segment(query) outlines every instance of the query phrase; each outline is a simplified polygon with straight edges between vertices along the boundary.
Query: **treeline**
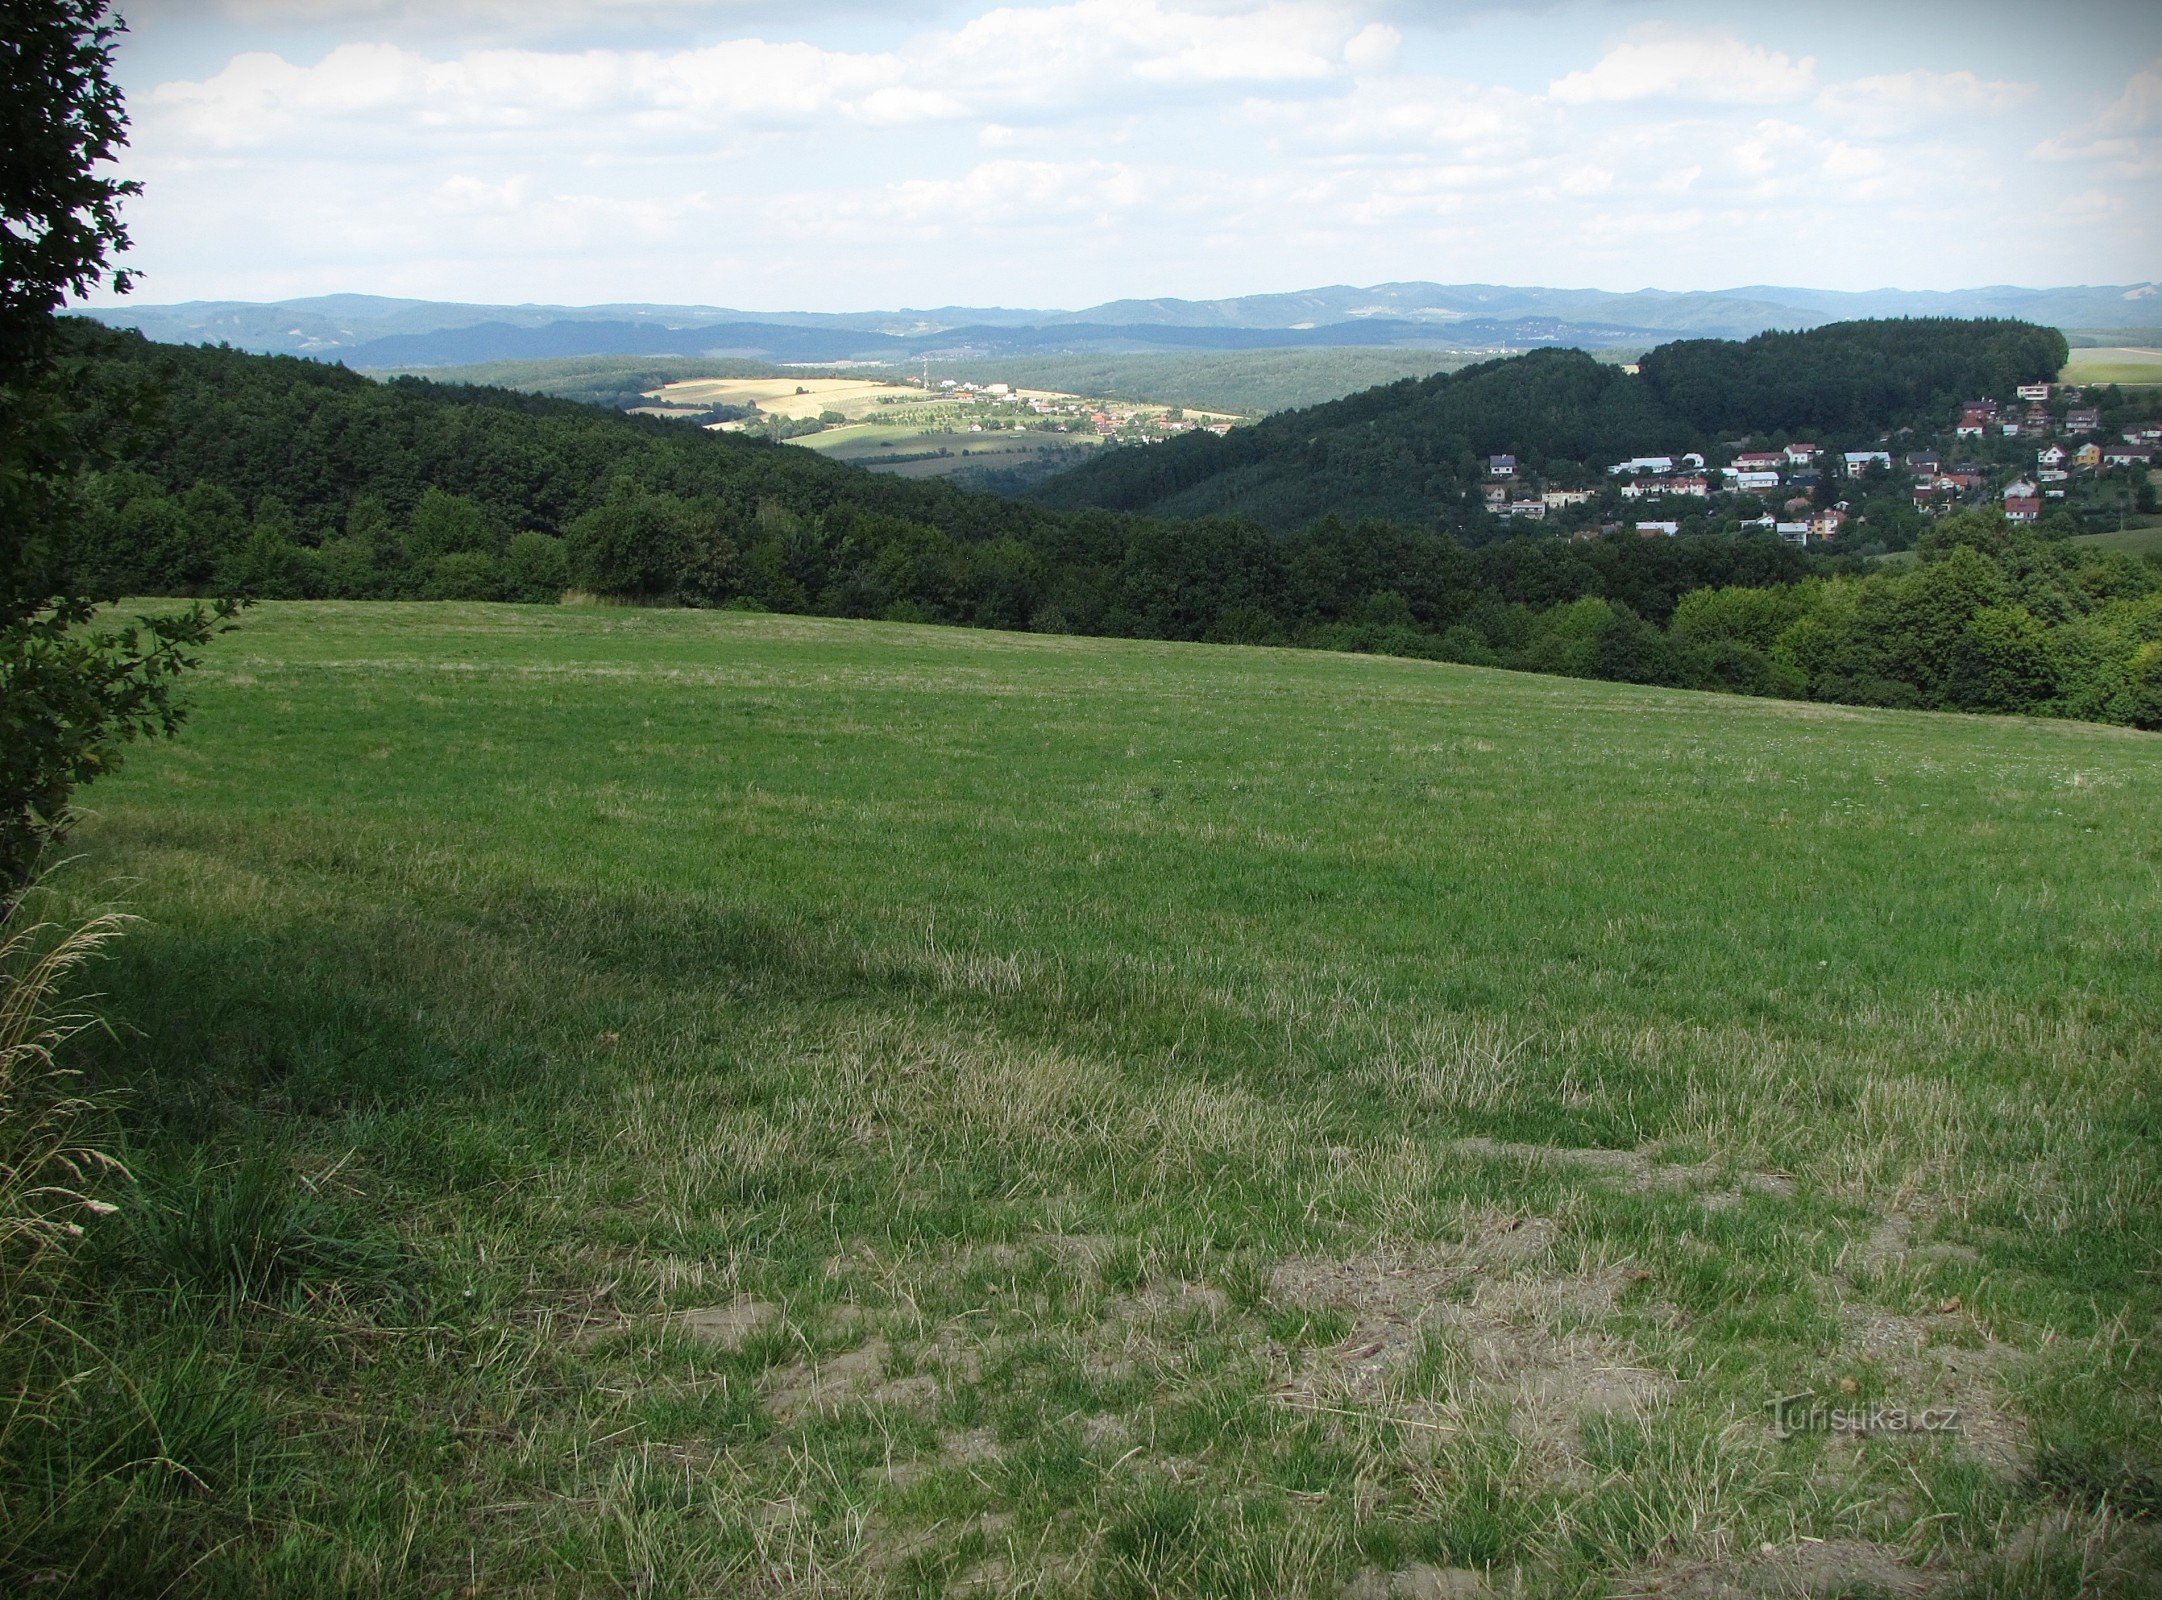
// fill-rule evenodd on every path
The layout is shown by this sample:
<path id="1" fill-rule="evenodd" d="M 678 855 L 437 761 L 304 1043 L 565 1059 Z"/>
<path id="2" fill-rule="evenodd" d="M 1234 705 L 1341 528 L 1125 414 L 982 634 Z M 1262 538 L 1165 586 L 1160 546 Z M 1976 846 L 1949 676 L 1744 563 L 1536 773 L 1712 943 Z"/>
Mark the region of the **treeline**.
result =
<path id="1" fill-rule="evenodd" d="M 1105 508 L 1162 516 L 1239 515 L 1281 532 L 1332 511 L 1345 517 L 1378 516 L 1482 538 L 1491 527 L 1478 492 L 1489 455 L 1514 453 L 1526 470 L 1560 483 L 1596 483 L 1605 464 L 1637 455 L 1711 449 L 1738 434 L 1805 438 L 1829 448 L 1873 442 L 1898 427 L 1937 421 L 1964 397 L 2008 394 L 2017 383 L 2055 378 L 2068 354 L 2060 332 L 2011 320 L 1918 319 L 1848 323 L 1739 341 L 1689 340 L 1658 347 L 1631 374 L 1573 350 L 1548 350 L 1393 384 L 1305 410 L 1283 413 L 1223 437 L 1196 434 L 1144 449 L 1110 451 L 1034 490 L 1037 503 L 1062 509 Z"/>
<path id="2" fill-rule="evenodd" d="M 1629 681 L 1887 705 L 2032 711 L 2162 726 L 2162 567 L 2006 528 L 1996 516 L 1948 518 L 1910 572 L 1852 572 L 1763 535 L 1677 539 L 1518 538 L 1474 548 L 1429 525 L 1323 516 L 1285 535 L 1230 516 L 1175 522 L 1095 511 L 1065 514 L 860 472 L 800 451 L 525 396 L 400 380 L 383 386 L 309 363 L 216 350 L 175 350 L 100 332 L 78 350 L 82 423 L 109 431 L 149 374 L 163 391 L 158 416 L 114 468 L 94 477 L 73 560 L 89 582 L 111 593 L 238 593 L 272 597 L 553 600 L 569 589 L 628 599 L 1043 631 L 1373 651 Z"/>
<path id="3" fill-rule="evenodd" d="M 1705 587 L 1682 597 L 1662 627 L 1626 605 L 1595 597 L 1547 608 L 1488 611 L 1416 652 L 1450 660 L 1561 674 L 1859 705 L 2047 715 L 2162 729 L 2162 565 L 2013 527 L 1992 510 L 1951 515 L 1924 537 L 1914 566 L 1817 577 L 1790 584 Z"/>

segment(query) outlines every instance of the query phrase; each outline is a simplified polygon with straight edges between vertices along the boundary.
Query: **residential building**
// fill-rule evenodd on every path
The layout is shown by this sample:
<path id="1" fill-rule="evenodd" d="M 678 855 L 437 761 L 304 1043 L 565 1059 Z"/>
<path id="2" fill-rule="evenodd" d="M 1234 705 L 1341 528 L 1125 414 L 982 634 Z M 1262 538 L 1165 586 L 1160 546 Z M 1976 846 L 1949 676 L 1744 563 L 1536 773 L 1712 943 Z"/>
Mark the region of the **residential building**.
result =
<path id="1" fill-rule="evenodd" d="M 1674 470 L 1675 462 L 1671 456 L 1633 458 L 1609 467 L 1607 471 L 1610 476 L 1647 475 L 1666 475 Z"/>
<path id="2" fill-rule="evenodd" d="M 2017 386 L 2016 393 L 2021 400 L 2046 401 L 2050 398 L 2055 386 L 2047 382 Z"/>
<path id="3" fill-rule="evenodd" d="M 1908 452 L 1903 458 L 1903 464 L 1910 473 L 1934 475 L 1941 470 L 1942 464 L 1941 457 L 1934 451 Z"/>
<path id="4" fill-rule="evenodd" d="M 2074 454 L 2074 461 L 2078 467 L 2090 470 L 2097 468 L 2101 464 L 2102 452 L 2101 446 L 2091 440 L 2082 444 Z"/>
<path id="5" fill-rule="evenodd" d="M 1733 468 L 1745 472 L 1775 471 L 1785 463 L 1785 451 L 1769 451 L 1765 452 L 1743 452 L 1734 457 Z"/>
<path id="6" fill-rule="evenodd" d="M 2102 462 L 2105 467 L 2152 467 L 2155 451 L 2153 446 L 2127 444 L 2116 446 L 2105 447 L 2102 452 Z"/>
<path id="7" fill-rule="evenodd" d="M 1547 509 L 1543 500 L 1537 499 L 1511 501 L 1506 508 L 1506 515 L 1512 518 L 1522 518 L 1534 520 L 1543 520 Z"/>
<path id="8" fill-rule="evenodd" d="M 2062 467 L 2065 462 L 2070 459 L 2069 453 L 2061 446 L 2053 444 L 2038 452 L 2037 459 L 2039 465 L 2048 468 Z"/>
<path id="9" fill-rule="evenodd" d="M 1835 507 L 1819 512 L 1808 520 L 1807 524 L 1811 537 L 1820 540 L 1830 540 L 1836 538 L 1849 519 L 1846 512 Z"/>
<path id="10" fill-rule="evenodd" d="M 1506 485 L 1499 483 L 1489 483 L 1483 486 L 1482 493 L 1487 510 L 1499 512 L 1505 508 L 1510 498 L 1510 492 Z"/>
<path id="11" fill-rule="evenodd" d="M 1847 473 L 1851 476 L 1860 476 L 1873 464 L 1882 465 L 1888 469 L 1891 464 L 1890 453 L 1885 451 L 1850 451 L 1843 454 Z"/>
<path id="12" fill-rule="evenodd" d="M 1542 500 L 1551 511 L 1587 504 L 1593 499 L 1593 491 L 1577 489 L 1546 489 L 1542 495 Z"/>
<path id="13" fill-rule="evenodd" d="M 2007 486 L 2003 492 L 2006 499 L 2019 498 L 2030 498 L 2036 495 L 2036 484 L 2023 478 L 2015 480 Z"/>
<path id="14" fill-rule="evenodd" d="M 1498 478 L 1513 478 L 1516 474 L 1518 465 L 1517 458 L 1509 454 L 1489 456 L 1488 475 Z"/>
<path id="15" fill-rule="evenodd" d="M 1810 537 L 1808 522 L 1792 521 L 1775 524 L 1775 532 L 1785 542 L 1806 547 Z"/>
<path id="16" fill-rule="evenodd" d="M 1820 452 L 1820 448 L 1812 443 L 1796 442 L 1785 446 L 1784 454 L 1789 463 L 1799 466 L 1806 466 L 1813 462 Z"/>
<path id="17" fill-rule="evenodd" d="M 1777 471 L 1755 470 L 1743 470 L 1733 467 L 1725 469 L 1729 490 L 1745 493 L 1757 493 L 1778 488 L 1780 484 L 1780 475 Z"/>
<path id="18" fill-rule="evenodd" d="M 1640 537 L 1676 536 L 1679 532 L 1679 523 L 1671 520 L 1663 521 L 1639 521 L 1635 523 L 1635 530 Z"/>
<path id="19" fill-rule="evenodd" d="M 2016 524 L 2032 524 L 2039 520 L 2042 502 L 2037 496 L 2008 497 L 2003 507 L 2007 519 Z"/>
<path id="20" fill-rule="evenodd" d="M 2076 408 L 2068 411 L 2065 422 L 2066 430 L 2071 433 L 2092 433 L 2099 430 L 2100 424 L 2099 410 L 2095 408 Z"/>

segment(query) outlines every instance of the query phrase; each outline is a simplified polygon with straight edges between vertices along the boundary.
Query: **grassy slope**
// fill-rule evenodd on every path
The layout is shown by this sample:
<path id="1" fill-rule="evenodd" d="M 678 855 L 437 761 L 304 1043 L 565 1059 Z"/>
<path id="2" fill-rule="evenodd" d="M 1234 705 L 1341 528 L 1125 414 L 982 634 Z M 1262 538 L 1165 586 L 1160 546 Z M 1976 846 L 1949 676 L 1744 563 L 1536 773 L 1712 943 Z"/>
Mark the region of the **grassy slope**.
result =
<path id="1" fill-rule="evenodd" d="M 149 920 L 106 974 L 126 1034 L 106 1062 L 136 1087 L 131 1154 L 162 1207 L 232 1180 L 180 1175 L 179 1149 L 275 1154 L 373 1251 L 288 1248 L 304 1313 L 221 1318 L 136 1298 L 98 1336 L 141 1365 L 146 1341 L 199 1342 L 230 1403 L 174 1445 L 224 1496 L 152 1486 L 167 1527 L 96 1551 L 150 1575 L 221 1539 L 189 1584 L 290 1593 L 523 1589 L 940 1593 L 964 1571 L 998 1589 L 1325 1594 L 1365 1567 L 1525 1565 L 1552 1594 L 1702 1558 L 1769 1583 L 1826 1537 L 1847 1560 L 1970 1563 L 2037 1515 L 2037 1498 L 2155 1504 L 2156 1126 L 2162 740 L 2116 729 L 1754 702 L 1395 661 L 674 612 L 298 604 L 262 608 L 218 652 L 187 736 L 99 786 L 81 842 Z M 1963 1441 L 1772 1439 L 1762 1402 L 1847 1379 L 1867 1398 L 1966 1406 Z M 183 1228 L 161 1223 L 109 1270 L 216 1282 Z M 2028 1571 L 1995 1593 L 2072 1592 Z"/>
<path id="2" fill-rule="evenodd" d="M 2136 555 L 2162 555 L 2162 519 L 2145 519 L 2132 522 L 2126 527 L 2093 534 L 2076 536 L 2075 542 Z"/>

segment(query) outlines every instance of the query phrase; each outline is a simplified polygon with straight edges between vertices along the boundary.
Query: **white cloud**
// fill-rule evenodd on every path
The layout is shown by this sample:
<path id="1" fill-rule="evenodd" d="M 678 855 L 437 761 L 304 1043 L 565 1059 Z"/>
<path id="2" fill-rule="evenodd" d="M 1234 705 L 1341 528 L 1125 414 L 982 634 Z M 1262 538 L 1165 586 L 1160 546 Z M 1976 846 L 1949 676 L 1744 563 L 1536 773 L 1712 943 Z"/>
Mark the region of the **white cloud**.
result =
<path id="1" fill-rule="evenodd" d="M 2099 124 L 2107 131 L 2141 131 L 2162 127 L 2162 61 L 2158 61 L 2133 75 L 2120 98 L 2102 113 Z"/>
<path id="2" fill-rule="evenodd" d="M 1711 38 L 1688 35 L 1664 27 L 1639 31 L 1629 41 L 1609 51 L 1596 65 L 1552 82 L 1551 98 L 1566 104 L 1622 103 L 1663 98 L 1714 104 L 1762 105 L 1800 100 L 1814 90 L 1815 58 L 1791 61 L 1786 54 L 1764 50 L 1733 37 Z"/>
<path id="3" fill-rule="evenodd" d="M 1523 5 L 1385 0 L 946 0 L 914 34 L 887 9 L 765 0 L 292 0 L 231 0 L 226 11 L 311 17 L 315 32 L 222 24 L 248 50 L 206 57 L 196 40 L 161 81 L 130 85 L 139 134 L 131 159 L 152 190 L 130 213 L 159 296 L 236 291 L 235 263 L 276 263 L 278 288 L 390 288 L 471 298 L 703 299 L 738 304 L 855 306 L 981 298 L 1047 303 L 1404 277 L 1789 281 L 1813 263 L 1878 282 L 2152 274 L 2159 211 L 2133 188 L 2162 174 L 2162 64 L 2077 93 L 2043 56 L 2031 71 L 1954 41 L 1857 51 L 1810 27 L 1645 28 L 1601 39 L 1622 0 Z M 2089 122 L 2062 132 L 2044 118 L 2085 94 Z M 2071 164 L 2038 185 L 2021 157 Z M 1824 67 L 1790 41 L 1823 37 Z M 2072 263 L 2051 275 L 2020 262 Z"/>
<path id="4" fill-rule="evenodd" d="M 1927 69 L 1871 76 L 1827 87 L 1820 98 L 1824 110 L 1845 126 L 1884 134 L 1936 123 L 1952 123 L 2002 113 L 2033 100 L 2040 90 L 2036 84 L 1986 79 L 1971 71 L 1940 72 Z"/>

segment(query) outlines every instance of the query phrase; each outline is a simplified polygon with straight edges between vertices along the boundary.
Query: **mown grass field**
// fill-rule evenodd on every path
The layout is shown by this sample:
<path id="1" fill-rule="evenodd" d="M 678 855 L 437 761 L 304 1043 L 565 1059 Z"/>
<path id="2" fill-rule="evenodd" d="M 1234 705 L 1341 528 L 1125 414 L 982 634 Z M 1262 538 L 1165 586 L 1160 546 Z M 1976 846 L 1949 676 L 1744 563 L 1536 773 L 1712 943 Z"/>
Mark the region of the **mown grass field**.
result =
<path id="1" fill-rule="evenodd" d="M 2074 384 L 2116 384 L 2131 386 L 2162 384 L 2162 348 L 2119 346 L 2074 349 L 2062 374 L 2063 381 Z"/>
<path id="2" fill-rule="evenodd" d="M 2131 521 L 2126 527 L 2093 534 L 2075 536 L 2075 542 L 2139 556 L 2162 555 L 2162 518 L 2139 518 Z"/>
<path id="3" fill-rule="evenodd" d="M 79 1252 L 79 1379 L 46 1431 L 10 1433 L 0 1572 L 48 1593 L 1040 1595 L 2141 1594 L 2154 1582 L 2162 1175 L 2162 739 L 2114 728 L 1756 702 L 1402 661 L 686 612 L 478 605 L 265 605 L 216 648 L 187 734 L 97 786 L 68 892 L 85 905 L 109 884 L 144 921 L 100 974 L 117 1033 L 90 1054 L 140 1184 Z M 1931 1433 L 1778 1432 L 1766 1402 L 1807 1392 L 1832 1405 L 1958 1409 Z"/>

